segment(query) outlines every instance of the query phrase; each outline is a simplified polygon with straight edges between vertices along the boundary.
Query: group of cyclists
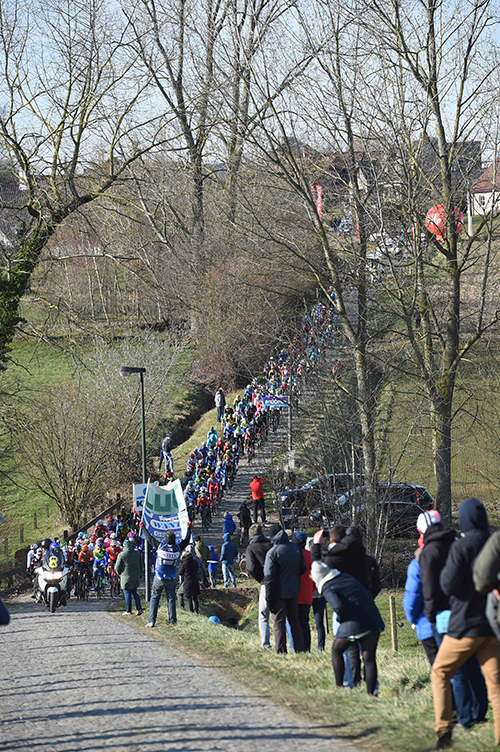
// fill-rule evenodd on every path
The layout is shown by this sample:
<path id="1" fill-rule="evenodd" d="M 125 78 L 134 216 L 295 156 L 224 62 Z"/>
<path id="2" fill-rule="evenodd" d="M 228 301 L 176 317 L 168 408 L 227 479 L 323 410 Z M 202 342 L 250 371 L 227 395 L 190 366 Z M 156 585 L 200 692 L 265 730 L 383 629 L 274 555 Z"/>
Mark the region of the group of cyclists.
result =
<path id="1" fill-rule="evenodd" d="M 198 516 L 203 530 L 207 530 L 212 521 L 212 516 L 227 490 L 231 488 L 242 456 L 251 464 L 255 451 L 268 437 L 269 431 L 276 431 L 279 423 L 280 410 L 267 410 L 262 399 L 265 395 L 299 397 L 302 376 L 316 366 L 314 362 L 325 341 L 333 337 L 336 315 L 333 308 L 334 296 L 331 290 L 328 302 L 315 304 L 303 320 L 302 336 L 296 335 L 286 349 L 282 349 L 266 361 L 262 381 L 255 380 L 237 395 L 232 405 L 225 404 L 221 415 L 220 426 L 210 428 L 204 442 L 190 453 L 182 481 L 186 504 L 191 522 Z M 139 533 L 139 518 L 134 512 L 126 513 L 123 509 L 117 516 L 99 520 L 92 534 L 80 532 L 73 543 L 62 545 L 59 539 L 46 539 L 39 545 L 33 543 L 28 554 L 27 569 L 33 579 L 33 597 L 37 598 L 37 577 L 34 571 L 51 557 L 57 557 L 58 565 L 67 567 L 70 571 L 67 595 L 74 594 L 77 598 L 87 599 L 93 590 L 99 598 L 108 583 L 111 596 L 120 594 L 119 578 L 114 567 L 125 539 L 131 540 L 137 549 L 144 550 L 144 542 Z M 161 444 L 159 470 L 165 461 L 165 481 L 175 478 L 171 438 L 168 433 Z"/>
<path id="2" fill-rule="evenodd" d="M 99 519 L 92 533 L 79 532 L 73 544 L 69 542 L 62 545 L 59 539 L 44 539 L 40 545 L 32 543 L 27 558 L 27 570 L 33 581 L 33 598 L 40 600 L 36 570 L 40 567 L 44 568 L 59 569 L 67 568 L 69 573 L 67 590 L 64 594 L 64 600 L 73 594 L 79 599 L 88 600 L 90 592 L 94 591 L 98 599 L 102 596 L 105 587 L 109 584 L 111 598 L 120 594 L 119 578 L 115 569 L 116 561 L 122 550 L 123 542 L 128 538 L 138 549 L 144 545 L 138 533 L 138 519 L 136 515 L 122 511 L 116 518 L 111 515 L 106 521 Z"/>

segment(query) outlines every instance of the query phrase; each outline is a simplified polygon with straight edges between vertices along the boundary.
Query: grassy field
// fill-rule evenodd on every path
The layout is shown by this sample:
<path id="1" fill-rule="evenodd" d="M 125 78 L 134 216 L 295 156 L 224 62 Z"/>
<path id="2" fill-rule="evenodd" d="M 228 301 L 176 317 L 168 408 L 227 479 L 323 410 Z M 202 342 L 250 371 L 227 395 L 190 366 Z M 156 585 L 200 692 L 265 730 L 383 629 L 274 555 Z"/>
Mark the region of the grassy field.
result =
<path id="1" fill-rule="evenodd" d="M 14 458 L 13 467 L 3 478 L 0 487 L 0 511 L 5 519 L 0 525 L 0 571 L 7 568 L 7 564 L 14 561 L 14 553 L 35 541 L 39 541 L 46 537 L 61 536 L 68 527 L 60 517 L 55 502 L 30 485 L 30 467 L 17 467 Z M 13 394 L 17 394 L 20 404 L 29 405 L 31 400 L 36 400 L 36 395 L 49 385 L 77 376 L 80 366 L 78 352 L 82 352 L 83 342 L 73 351 L 34 341 L 19 340 L 14 343 L 12 353 L 12 362 L 6 372 L 1 375 L 2 385 Z M 193 361 L 190 352 L 176 365 L 176 381 L 178 386 L 163 415 L 159 416 L 156 431 L 169 429 L 203 410 L 204 396 L 194 392 L 185 382 L 185 375 Z M 109 488 L 108 497 L 111 504 L 118 490 L 125 500 L 131 496 L 129 485 L 125 488 Z M 157 457 L 151 456 L 151 465 L 157 468 Z M 38 526 L 34 528 L 34 514 Z M 21 541 L 21 524 L 23 537 Z"/>
<path id="2" fill-rule="evenodd" d="M 327 635 L 326 652 L 316 650 L 316 632 L 311 618 L 312 653 L 279 655 L 261 649 L 257 623 L 258 614 L 255 583 L 239 579 L 237 589 L 229 591 L 207 590 L 202 595 L 199 615 L 179 611 L 176 627 L 169 627 L 166 606 L 161 605 L 155 630 L 144 630 L 147 613 L 139 625 L 134 622 L 134 627 L 146 631 L 157 639 L 174 645 L 191 656 L 196 655 L 203 662 L 224 671 L 243 686 L 256 689 L 261 696 L 280 701 L 302 716 L 331 726 L 333 733 L 351 742 L 359 742 L 361 747 L 412 752 L 423 749 L 433 741 L 433 711 L 428 662 L 414 632 L 404 619 L 401 590 L 396 592 L 397 610 L 398 632 L 399 651 L 393 654 L 388 625 L 381 637 L 377 654 L 380 687 L 378 697 L 368 696 L 363 688 L 335 690 L 330 658 L 332 634 Z M 485 752 L 495 749 L 492 722 L 468 731 L 458 728 L 454 732 L 454 749 L 458 752 Z M 207 620 L 207 616 L 219 614 L 223 619 L 224 613 L 239 616 L 238 628 L 214 624 Z M 383 591 L 376 600 L 387 626 L 389 622 L 389 591 Z"/>

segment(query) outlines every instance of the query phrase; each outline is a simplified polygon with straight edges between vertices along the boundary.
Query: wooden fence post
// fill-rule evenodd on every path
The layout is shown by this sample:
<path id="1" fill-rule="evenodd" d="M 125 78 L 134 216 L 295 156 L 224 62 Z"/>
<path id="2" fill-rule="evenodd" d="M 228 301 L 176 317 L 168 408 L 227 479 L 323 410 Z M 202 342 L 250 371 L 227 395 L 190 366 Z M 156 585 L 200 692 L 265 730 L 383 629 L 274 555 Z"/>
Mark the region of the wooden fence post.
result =
<path id="1" fill-rule="evenodd" d="M 7 537 L 5 538 L 4 547 L 4 555 L 7 556 L 8 556 L 8 552 L 9 548 L 8 544 L 9 542 L 9 538 Z"/>
<path id="2" fill-rule="evenodd" d="M 24 524 L 22 523 L 20 523 L 20 529 L 19 533 L 20 539 L 20 543 L 23 543 L 24 541 Z"/>
<path id="3" fill-rule="evenodd" d="M 45 514 L 48 519 L 50 516 L 49 510 L 49 506 L 48 503 L 45 503 Z"/>
<path id="4" fill-rule="evenodd" d="M 394 652 L 398 652 L 397 632 L 396 611 L 396 606 L 395 595 L 391 594 L 389 597 L 390 607 L 390 620 L 391 634 L 392 648 Z"/>
<path id="5" fill-rule="evenodd" d="M 37 527 L 37 514 L 35 511 L 33 514 L 33 527 L 36 531 Z"/>

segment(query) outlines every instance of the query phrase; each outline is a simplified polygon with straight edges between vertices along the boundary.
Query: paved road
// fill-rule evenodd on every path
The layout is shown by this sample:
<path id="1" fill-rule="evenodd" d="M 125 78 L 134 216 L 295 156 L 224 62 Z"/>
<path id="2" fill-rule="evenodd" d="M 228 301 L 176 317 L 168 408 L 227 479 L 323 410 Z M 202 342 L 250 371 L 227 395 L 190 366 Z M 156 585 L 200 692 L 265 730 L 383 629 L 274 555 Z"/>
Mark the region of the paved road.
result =
<path id="1" fill-rule="evenodd" d="M 119 621 L 104 610 L 105 602 L 71 603 L 53 616 L 24 596 L 9 605 L 12 617 L 10 626 L 0 628 L 0 750 L 20 752 L 87 752 L 104 749 L 114 752 L 212 752 L 299 751 L 306 745 L 316 752 L 355 752 L 346 741 L 333 739 L 334 729 L 311 725 L 265 697 L 240 688 L 218 670 L 194 660 Z"/>

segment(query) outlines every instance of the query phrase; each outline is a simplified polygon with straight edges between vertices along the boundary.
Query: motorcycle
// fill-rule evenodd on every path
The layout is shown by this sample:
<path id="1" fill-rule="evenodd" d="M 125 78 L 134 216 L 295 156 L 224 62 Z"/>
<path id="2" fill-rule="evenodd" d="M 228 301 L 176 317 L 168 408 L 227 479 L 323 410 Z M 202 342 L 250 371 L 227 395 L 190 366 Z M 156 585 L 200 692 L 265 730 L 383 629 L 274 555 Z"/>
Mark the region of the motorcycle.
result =
<path id="1" fill-rule="evenodd" d="M 70 570 L 65 566 L 61 569 L 48 569 L 41 566 L 34 570 L 38 578 L 38 593 L 37 602 L 44 602 L 50 613 L 54 613 L 60 605 L 66 605 L 68 577 Z"/>

